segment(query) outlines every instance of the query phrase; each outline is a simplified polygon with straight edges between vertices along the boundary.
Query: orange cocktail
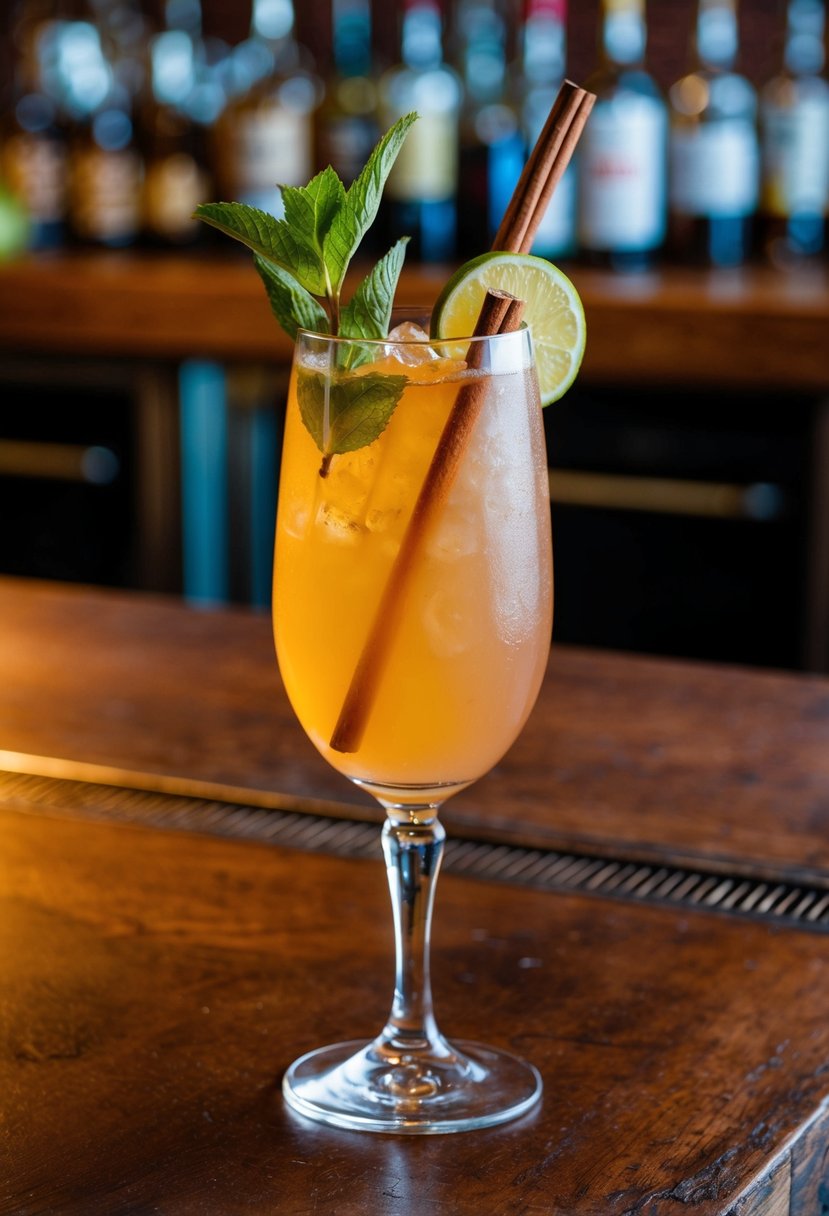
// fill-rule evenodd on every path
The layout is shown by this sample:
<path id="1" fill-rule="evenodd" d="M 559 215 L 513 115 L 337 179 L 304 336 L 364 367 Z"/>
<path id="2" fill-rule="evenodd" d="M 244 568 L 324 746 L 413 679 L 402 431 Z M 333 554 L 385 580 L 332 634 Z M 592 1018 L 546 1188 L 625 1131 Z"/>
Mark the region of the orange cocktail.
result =
<path id="1" fill-rule="evenodd" d="M 444 797 L 483 775 L 499 760 L 520 731 L 535 700 L 548 657 L 552 619 L 551 553 L 545 455 L 537 386 L 527 334 L 523 331 L 487 340 L 493 351 L 481 371 L 466 370 L 463 343 L 361 343 L 364 362 L 353 370 L 339 368 L 343 343 L 300 334 L 288 401 L 276 535 L 274 618 L 278 660 L 287 691 L 302 725 L 324 757 L 351 778 L 396 802 L 423 802 L 427 791 L 441 789 Z M 393 636 L 358 748 L 346 754 L 332 749 L 329 742 L 446 420 L 464 381 L 473 376 L 485 380 L 483 405 L 449 492 L 422 540 L 395 621 Z M 405 376 L 405 387 L 385 431 L 367 447 L 335 456 L 323 477 L 319 451 L 301 418 L 302 379 L 333 367 L 332 376 Z"/>
<path id="2" fill-rule="evenodd" d="M 273 594 L 276 650 L 284 683 L 299 720 L 315 746 L 335 768 L 371 792 L 387 812 L 381 835 L 395 930 L 395 984 L 389 1017 L 376 1037 L 321 1046 L 294 1059 L 281 1079 L 285 1101 L 298 1114 L 344 1129 L 417 1134 L 469 1131 L 519 1117 L 538 1103 L 544 1084 L 536 1067 L 499 1047 L 443 1037 L 434 1016 L 429 971 L 430 924 L 445 835 L 438 813 L 446 799 L 486 773 L 510 747 L 531 711 L 545 671 L 552 629 L 552 563 L 548 490 L 541 406 L 558 399 L 574 380 L 584 347 L 584 314 L 575 288 L 554 265 L 526 253 L 590 110 L 593 96 L 565 81 L 505 214 L 492 250 L 458 268 L 435 302 L 429 333 L 388 329 L 408 238 L 404 234 L 345 295 L 348 266 L 377 214 L 384 184 L 417 114 L 406 114 L 383 135 L 358 178 L 347 188 L 328 167 L 304 187 L 281 187 L 284 218 L 237 203 L 202 204 L 198 216 L 251 248 L 274 315 L 295 343 L 279 488 Z M 337 900 L 336 888 L 319 898 Z"/>

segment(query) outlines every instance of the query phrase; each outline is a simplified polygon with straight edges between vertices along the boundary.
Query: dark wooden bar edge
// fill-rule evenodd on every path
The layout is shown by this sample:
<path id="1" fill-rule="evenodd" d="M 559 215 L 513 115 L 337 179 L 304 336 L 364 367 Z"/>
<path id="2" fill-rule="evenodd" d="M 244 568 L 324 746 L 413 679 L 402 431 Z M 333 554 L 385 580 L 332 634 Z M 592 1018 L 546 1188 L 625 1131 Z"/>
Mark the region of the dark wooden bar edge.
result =
<path id="1" fill-rule="evenodd" d="M 750 887 L 749 902 L 754 901 L 756 888 L 768 896 L 778 884 L 784 904 L 801 902 L 811 890 L 817 900 L 823 891 L 829 893 L 829 872 L 806 865 L 782 866 L 714 854 L 709 850 L 668 849 L 652 842 L 619 841 L 545 833 L 543 839 L 529 830 L 515 831 L 493 828 L 485 820 L 461 826 L 450 834 L 450 843 L 488 849 L 490 859 L 500 850 L 570 857 L 587 862 L 604 860 L 620 869 L 681 870 L 704 877 L 721 877 L 736 887 L 744 880 Z M 30 755 L 0 750 L 0 783 L 4 776 L 30 776 L 55 782 L 110 787 L 126 793 L 154 794 L 194 805 L 196 811 L 187 827 L 211 835 L 215 830 L 209 823 L 200 829 L 197 808 L 208 802 L 215 818 L 223 816 L 229 823 L 237 813 L 254 810 L 376 826 L 379 840 L 380 815 L 375 807 L 316 798 L 282 794 L 276 791 L 138 771 L 56 757 Z M 703 911 L 721 911 L 730 909 L 730 904 L 706 899 L 697 906 Z M 503 868 L 486 861 L 484 877 L 498 878 Z M 814 922 L 803 921 L 803 927 L 829 931 L 825 916 Z M 599 895 L 606 893 L 597 882 L 590 882 L 587 889 Z M 75 806 L 72 813 L 84 819 L 84 806 Z M 118 822 L 122 818 L 114 807 L 107 816 Z M 164 827 L 178 818 L 172 814 L 162 817 Z M 221 834 L 234 836 L 233 828 L 223 827 Z M 612 895 L 617 895 L 615 881 L 609 888 Z M 150 826 L 160 826 L 155 815 Z"/>

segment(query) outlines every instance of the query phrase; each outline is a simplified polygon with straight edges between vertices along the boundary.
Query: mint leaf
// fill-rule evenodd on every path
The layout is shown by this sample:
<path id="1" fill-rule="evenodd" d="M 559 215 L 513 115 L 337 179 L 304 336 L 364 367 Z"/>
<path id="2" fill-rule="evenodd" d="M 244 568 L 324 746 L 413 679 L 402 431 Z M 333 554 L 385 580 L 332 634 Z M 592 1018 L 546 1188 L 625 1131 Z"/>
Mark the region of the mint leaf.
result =
<path id="1" fill-rule="evenodd" d="M 255 253 L 254 264 L 264 284 L 273 314 L 291 339 L 295 340 L 299 328 L 321 333 L 329 332 L 328 317 L 319 302 L 304 289 L 292 275 L 281 267 Z"/>
<path id="2" fill-rule="evenodd" d="M 383 432 L 407 384 L 407 377 L 381 374 L 352 375 L 339 379 L 331 379 L 319 373 L 300 371 L 297 380 L 298 404 L 303 421 L 324 458 L 324 467 L 332 455 L 356 450 L 371 443 Z"/>
<path id="3" fill-rule="evenodd" d="M 281 186 L 281 190 L 285 211 L 285 221 L 295 238 L 306 245 L 310 255 L 318 259 L 327 283 L 327 290 L 338 294 L 348 264 L 349 256 L 342 257 L 342 248 L 336 244 L 329 250 L 324 249 L 327 235 L 346 203 L 346 190 L 335 171 L 330 166 L 314 177 L 306 187 Z"/>
<path id="4" fill-rule="evenodd" d="M 397 284 L 404 260 L 409 237 L 402 237 L 374 267 L 359 285 L 347 306 L 341 311 L 339 332 L 341 336 L 352 338 L 383 339 L 387 335 Z"/>
<path id="5" fill-rule="evenodd" d="M 327 288 L 323 259 L 302 238 L 295 235 L 288 223 L 249 205 L 235 202 L 199 204 L 194 214 L 207 223 L 244 244 L 254 252 L 281 266 L 295 277 L 305 289 L 314 295 L 325 296 Z"/>
<path id="6" fill-rule="evenodd" d="M 409 129 L 417 119 L 417 112 L 411 112 L 398 120 L 384 135 L 373 150 L 365 166 L 346 194 L 349 209 L 355 214 L 361 229 L 360 237 L 366 232 L 375 219 L 385 183 L 402 146 Z"/>
<path id="7" fill-rule="evenodd" d="M 349 188 L 345 196 L 345 205 L 331 226 L 324 247 L 325 258 L 333 263 L 343 261 L 347 265 L 376 216 L 386 180 L 401 148 L 409 129 L 419 116 L 413 112 L 402 117 L 388 130 L 375 147 L 362 171 Z"/>

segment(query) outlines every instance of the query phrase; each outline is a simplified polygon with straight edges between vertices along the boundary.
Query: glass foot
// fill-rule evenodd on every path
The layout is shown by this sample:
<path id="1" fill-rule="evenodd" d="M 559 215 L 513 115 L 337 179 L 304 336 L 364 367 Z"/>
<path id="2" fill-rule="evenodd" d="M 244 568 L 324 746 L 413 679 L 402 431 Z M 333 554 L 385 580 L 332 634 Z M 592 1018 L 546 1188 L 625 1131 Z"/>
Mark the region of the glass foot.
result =
<path id="1" fill-rule="evenodd" d="M 542 1095 L 542 1079 L 534 1067 L 511 1054 L 472 1042 L 443 1043 L 428 1051 L 400 1050 L 380 1040 L 365 1045 L 359 1041 L 342 1043 L 312 1051 L 296 1060 L 286 1072 L 282 1086 L 285 1099 L 294 1110 L 312 1119 L 343 1128 L 390 1133 L 417 1134 L 439 1134 L 483 1128 L 511 1120 L 529 1111 Z"/>

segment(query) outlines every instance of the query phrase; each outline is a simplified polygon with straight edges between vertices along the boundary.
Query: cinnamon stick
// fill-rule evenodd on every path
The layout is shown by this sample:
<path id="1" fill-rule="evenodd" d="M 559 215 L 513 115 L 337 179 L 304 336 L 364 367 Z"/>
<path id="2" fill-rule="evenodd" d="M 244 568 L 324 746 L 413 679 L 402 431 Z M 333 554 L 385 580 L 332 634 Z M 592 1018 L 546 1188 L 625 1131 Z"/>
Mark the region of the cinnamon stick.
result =
<path id="1" fill-rule="evenodd" d="M 445 425 L 419 494 L 375 616 L 359 659 L 330 742 L 332 749 L 342 753 L 357 750 L 398 623 L 405 585 L 432 517 L 444 499 L 452 482 L 487 393 L 487 381 L 476 377 L 461 387 Z M 524 303 L 504 291 L 487 291 L 475 331 L 476 338 L 515 331 L 520 323 Z M 483 355 L 483 342 L 471 342 L 466 365 L 471 368 L 479 368 Z"/>
<path id="2" fill-rule="evenodd" d="M 404 598 L 405 585 L 430 521 L 449 488 L 484 399 L 485 382 L 473 380 L 461 388 L 441 436 L 354 673 L 330 742 L 331 748 L 344 754 L 358 749 L 395 633 Z M 567 166 L 596 97 L 569 81 L 563 82 L 542 132 L 527 162 L 494 241 L 492 249 L 510 252 L 528 252 L 553 191 Z M 504 293 L 487 292 L 474 336 L 487 336 L 518 327 L 524 303 Z M 472 342 L 467 362 L 474 367 L 482 344 Z"/>
<path id="3" fill-rule="evenodd" d="M 552 195 L 568 164 L 595 101 L 595 95 L 566 79 L 562 84 L 540 135 L 528 159 L 492 244 L 492 250 L 528 253 Z"/>

